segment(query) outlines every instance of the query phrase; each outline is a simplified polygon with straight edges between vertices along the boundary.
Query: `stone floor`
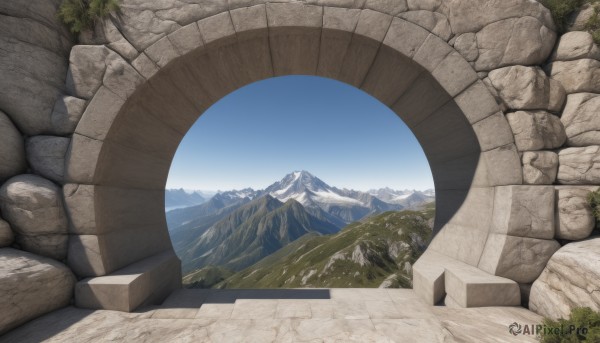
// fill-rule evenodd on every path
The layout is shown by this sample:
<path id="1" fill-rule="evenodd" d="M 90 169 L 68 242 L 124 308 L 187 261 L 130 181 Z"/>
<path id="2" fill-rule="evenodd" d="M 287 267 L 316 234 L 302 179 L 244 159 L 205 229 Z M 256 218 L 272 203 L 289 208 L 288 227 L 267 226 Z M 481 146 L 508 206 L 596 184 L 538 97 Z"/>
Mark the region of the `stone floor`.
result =
<path id="1" fill-rule="evenodd" d="M 510 307 L 493 307 L 473 309 L 462 309 L 443 306 L 429 307 L 419 299 L 411 289 L 314 289 L 280 290 L 182 290 L 174 293 L 160 306 L 145 308 L 135 313 L 84 310 L 70 307 L 48 314 L 14 330 L 0 338 L 0 342 L 216 342 L 468 342 L 507 342 L 536 341 L 534 336 L 510 335 L 508 328 L 509 324 L 516 322 L 522 325 L 539 323 L 541 318 L 527 309 Z"/>

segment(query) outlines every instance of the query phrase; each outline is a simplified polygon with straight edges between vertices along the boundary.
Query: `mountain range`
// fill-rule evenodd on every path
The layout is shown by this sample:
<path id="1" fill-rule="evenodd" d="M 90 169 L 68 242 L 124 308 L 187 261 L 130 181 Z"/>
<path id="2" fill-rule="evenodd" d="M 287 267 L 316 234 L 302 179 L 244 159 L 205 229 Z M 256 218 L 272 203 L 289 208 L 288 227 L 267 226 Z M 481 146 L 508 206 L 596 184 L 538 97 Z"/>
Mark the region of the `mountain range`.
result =
<path id="1" fill-rule="evenodd" d="M 335 233 L 348 224 L 380 213 L 418 207 L 434 200 L 433 191 L 396 191 L 389 188 L 364 192 L 332 187 L 308 172 L 304 171 L 297 171 L 287 175 L 282 179 L 263 190 L 244 189 L 218 193 L 204 203 L 167 212 L 167 221 L 174 248 L 181 259 L 184 274 L 206 266 L 217 266 L 238 272 L 305 235 L 327 235 Z"/>
<path id="2" fill-rule="evenodd" d="M 432 203 L 419 211 L 386 212 L 349 225 L 336 234 L 330 235 L 307 234 L 248 267 L 236 273 L 221 267 L 205 267 L 188 274 L 183 281 L 187 287 L 209 288 L 287 288 L 312 287 L 412 287 L 412 266 L 430 241 L 435 210 Z"/>

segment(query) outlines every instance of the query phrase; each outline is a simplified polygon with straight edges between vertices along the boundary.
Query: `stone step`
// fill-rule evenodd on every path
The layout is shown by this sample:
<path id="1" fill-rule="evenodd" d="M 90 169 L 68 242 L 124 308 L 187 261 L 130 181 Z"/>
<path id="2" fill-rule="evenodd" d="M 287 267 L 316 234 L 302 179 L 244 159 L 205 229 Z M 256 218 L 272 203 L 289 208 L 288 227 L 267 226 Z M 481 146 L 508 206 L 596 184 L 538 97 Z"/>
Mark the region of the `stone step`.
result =
<path id="1" fill-rule="evenodd" d="M 181 265 L 180 261 L 173 251 L 167 251 L 139 261 L 105 276 L 87 278 L 77 283 L 75 287 L 75 306 L 82 308 L 112 310 L 130 312 L 142 305 L 160 303 L 173 291 L 181 287 Z"/>
<path id="2" fill-rule="evenodd" d="M 512 280 L 490 274 L 475 267 L 432 250 L 428 249 L 413 266 L 413 289 L 427 304 L 434 305 L 442 301 L 446 297 L 448 301 L 456 306 L 465 307 L 503 306 L 520 306 L 520 292 L 518 284 Z"/>

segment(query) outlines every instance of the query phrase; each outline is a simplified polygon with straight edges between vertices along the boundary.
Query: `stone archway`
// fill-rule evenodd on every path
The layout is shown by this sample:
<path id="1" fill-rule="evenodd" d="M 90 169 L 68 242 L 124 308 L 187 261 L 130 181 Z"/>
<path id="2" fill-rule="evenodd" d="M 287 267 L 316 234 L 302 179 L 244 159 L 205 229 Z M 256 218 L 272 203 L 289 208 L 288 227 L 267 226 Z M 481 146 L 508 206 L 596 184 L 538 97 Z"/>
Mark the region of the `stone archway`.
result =
<path id="1" fill-rule="evenodd" d="M 14 228 L 24 250 L 63 261 L 66 254 L 69 267 L 80 279 L 74 295 L 79 306 L 129 311 L 143 303 L 159 300 L 180 284 L 179 262 L 170 243 L 163 211 L 164 186 L 172 157 L 186 131 L 204 110 L 230 92 L 255 81 L 281 75 L 302 74 L 332 78 L 360 88 L 390 107 L 414 132 L 430 161 L 437 194 L 436 237 L 413 269 L 415 291 L 430 304 L 443 300 L 461 306 L 518 305 L 559 245 L 555 238 L 574 240 L 589 237 L 589 231 L 561 233 L 562 217 L 576 216 L 560 200 L 575 197 L 580 204 L 600 180 L 593 164 L 598 153 L 595 129 L 580 126 L 580 122 L 592 121 L 594 93 L 599 93 L 597 48 L 588 32 L 575 33 L 551 55 L 556 36 L 550 12 L 536 1 L 388 0 L 250 0 L 141 2 L 136 0 L 122 0 L 121 11 L 79 36 L 80 43 L 71 50 L 65 87 L 62 82 L 68 64 L 58 66 L 72 47 L 63 27 L 36 12 L 55 11 L 59 0 L 46 7 L 38 4 L 23 10 L 8 1 L 0 9 L 10 15 L 38 20 L 39 37 L 26 37 L 16 30 L 6 44 L 14 44 L 20 58 L 0 66 L 17 89 L 0 95 L 0 128 L 9 144 L 0 147 L 0 159 L 12 161 L 0 170 L 3 182 L 0 201 L 3 216 Z M 36 233 L 37 225 L 21 225 L 22 210 L 38 211 L 38 203 L 21 204 L 17 192 L 52 193 L 40 206 L 56 215 L 56 229 Z M 27 56 L 28 49 L 37 44 L 37 59 L 56 62 L 56 70 Z M 538 283 L 533 309 L 548 290 Z M 62 185 L 68 225 L 64 213 L 58 184 Z M 579 73 L 592 76 L 580 80 L 572 75 Z M 19 139 L 26 135 L 26 152 Z M 46 39 L 54 29 L 57 37 Z M 39 247 L 48 244 L 50 253 Z M 40 94 L 36 98 L 19 94 Z M 593 222 L 591 211 L 585 217 Z"/>
<path id="2" fill-rule="evenodd" d="M 489 220 L 492 216 L 494 187 L 522 184 L 521 166 L 511 129 L 496 101 L 468 62 L 445 41 L 433 33 L 407 20 L 369 9 L 349 9 L 293 3 L 268 3 L 223 12 L 182 27 L 152 44 L 130 64 L 106 47 L 81 47 L 84 52 L 105 57 L 101 83 L 92 70 L 72 67 L 69 81 L 75 94 L 92 98 L 74 134 L 66 163 L 67 184 L 65 188 L 67 206 L 71 213 L 75 234 L 69 243 L 69 264 L 76 274 L 94 279 L 79 284 L 75 298 L 81 306 L 112 308 L 116 302 L 95 294 L 100 287 L 110 288 L 110 277 L 100 277 L 148 259 L 146 273 L 171 269 L 169 284 L 148 282 L 148 288 L 173 287 L 180 279 L 162 211 L 165 184 L 171 160 L 182 137 L 203 111 L 231 91 L 255 81 L 275 76 L 297 74 L 325 76 L 359 87 L 393 109 L 413 131 L 422 145 L 431 166 L 437 194 L 436 231 L 454 244 L 434 244 L 431 248 L 475 268 L 483 253 L 487 239 Z M 77 61 L 78 52 L 76 47 L 70 60 Z"/>

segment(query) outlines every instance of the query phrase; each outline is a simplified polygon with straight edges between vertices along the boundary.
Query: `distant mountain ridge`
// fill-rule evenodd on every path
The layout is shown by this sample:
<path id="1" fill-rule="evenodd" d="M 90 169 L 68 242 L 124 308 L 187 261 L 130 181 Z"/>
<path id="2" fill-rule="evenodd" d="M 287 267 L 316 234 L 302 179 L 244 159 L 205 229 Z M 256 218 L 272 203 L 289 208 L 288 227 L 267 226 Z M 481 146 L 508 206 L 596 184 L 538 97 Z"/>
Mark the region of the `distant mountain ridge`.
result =
<path id="1" fill-rule="evenodd" d="M 170 189 L 165 191 L 165 208 L 170 209 L 168 208 L 187 207 L 192 206 L 204 203 L 206 201 L 205 197 L 198 192 L 190 192 L 186 191 L 182 188 L 178 189 Z"/>
<path id="2" fill-rule="evenodd" d="M 301 204 L 291 198 L 285 204 L 267 194 L 241 206 L 221 220 L 208 228 L 198 237 L 186 244 L 181 255 L 184 273 L 208 265 L 222 266 L 232 270 L 240 270 L 252 264 L 302 236 L 309 233 L 318 234 L 329 234 L 337 232 L 338 228 L 329 222 L 318 219 L 307 212 Z"/>

